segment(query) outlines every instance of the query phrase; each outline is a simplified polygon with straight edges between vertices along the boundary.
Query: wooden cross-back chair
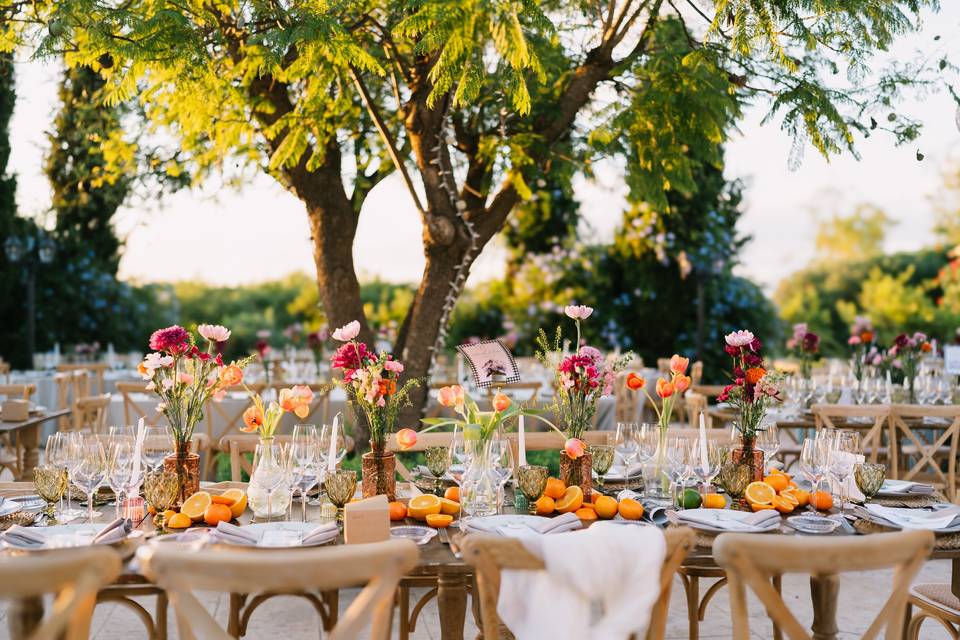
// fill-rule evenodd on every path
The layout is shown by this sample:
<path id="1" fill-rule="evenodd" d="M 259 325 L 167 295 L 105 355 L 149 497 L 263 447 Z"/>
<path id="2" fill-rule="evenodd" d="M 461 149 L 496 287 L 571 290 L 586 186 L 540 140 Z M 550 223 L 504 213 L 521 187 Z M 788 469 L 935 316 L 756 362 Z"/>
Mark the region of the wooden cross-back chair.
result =
<path id="1" fill-rule="evenodd" d="M 852 430 L 860 432 L 862 449 L 871 463 L 876 463 L 882 458 L 886 457 L 887 451 L 884 442 L 888 434 L 887 424 L 890 418 L 891 410 L 889 405 L 856 405 L 814 404 L 811 408 L 815 421 L 817 432 L 824 428 L 839 428 Z"/>
<path id="2" fill-rule="evenodd" d="M 538 394 L 543 385 L 543 382 L 514 382 L 500 385 L 494 385 L 487 388 L 487 395 L 490 400 L 500 391 L 512 399 L 520 402 L 537 404 Z"/>
<path id="3" fill-rule="evenodd" d="M 706 396 L 702 394 L 694 392 L 688 392 L 684 398 L 684 402 L 687 415 L 687 423 L 689 428 L 699 429 L 699 416 L 703 412 L 706 429 L 712 428 L 712 418 L 707 411 L 708 407 L 708 401 Z"/>
<path id="4" fill-rule="evenodd" d="M 934 536 L 932 532 L 916 530 L 866 536 L 842 536 L 818 538 L 795 536 L 761 536 L 746 534 L 725 533 L 717 537 L 713 546 L 714 557 L 717 563 L 726 570 L 730 595 L 730 610 L 734 640 L 747 640 L 751 638 L 746 587 L 750 588 L 763 604 L 768 615 L 790 640 L 809 640 L 812 636 L 788 609 L 781 596 L 770 584 L 770 576 L 788 573 L 807 573 L 821 579 L 832 579 L 840 573 L 894 568 L 891 595 L 879 608 L 880 612 L 861 637 L 865 640 L 877 638 L 883 629 L 887 639 L 900 638 L 903 632 L 908 593 L 911 582 L 926 561 L 933 548 Z M 836 606 L 834 602 L 814 602 L 814 606 Z"/>
<path id="5" fill-rule="evenodd" d="M 107 414 L 111 399 L 110 393 L 92 396 L 83 396 L 76 399 L 73 406 L 72 417 L 72 427 L 74 431 L 88 430 L 95 434 L 103 433 L 106 428 Z"/>
<path id="6" fill-rule="evenodd" d="M 463 536 L 462 549 L 464 561 L 474 567 L 477 587 L 481 613 L 483 637 L 489 640 L 500 638 L 500 621 L 497 612 L 497 602 L 499 595 L 502 570 L 545 570 L 544 560 L 529 551 L 520 540 L 514 538 L 475 534 Z M 660 592 L 651 614 L 651 619 L 646 636 L 646 640 L 658 640 L 664 637 L 673 578 L 677 570 L 695 544 L 695 535 L 693 530 L 686 527 L 665 530 L 666 552 L 660 574 Z"/>
<path id="7" fill-rule="evenodd" d="M 621 372 L 616 375 L 614 386 L 615 414 L 615 422 L 634 422 L 638 420 L 640 407 L 644 399 L 642 393 L 629 388 L 625 382 L 630 372 Z"/>
<path id="8" fill-rule="evenodd" d="M 890 463 L 892 478 L 904 480 L 925 480 L 943 487 L 945 495 L 952 503 L 957 500 L 956 469 L 960 431 L 960 406 L 930 406 L 893 404 L 890 408 Z M 928 421 L 924 418 L 941 419 L 938 421 Z M 944 462 L 947 468 L 943 470 Z"/>
<path id="9" fill-rule="evenodd" d="M 201 554 L 171 545 L 158 545 L 140 554 L 144 573 L 167 593 L 174 610 L 180 637 L 184 640 L 229 640 L 239 634 L 236 620 L 230 619 L 231 633 L 224 630 L 210 613 L 194 596 L 194 590 L 249 595 L 258 594 L 246 608 L 255 607 L 265 597 L 277 594 L 297 595 L 309 599 L 318 610 L 324 627 L 333 626 L 324 637 L 328 640 L 389 639 L 395 592 L 400 579 L 418 563 L 419 551 L 411 540 L 390 540 L 386 542 L 255 553 L 243 550 L 224 550 L 215 554 Z M 325 609 L 312 592 L 363 586 L 333 627 L 335 613 Z"/>
<path id="10" fill-rule="evenodd" d="M 36 385 L 32 383 L 24 384 L 4 384 L 0 385 L 0 395 L 5 399 L 13 400 L 17 399 L 29 401 L 36 391 Z"/>
<path id="11" fill-rule="evenodd" d="M 240 428 L 243 424 L 243 413 L 252 403 L 247 399 L 241 402 L 227 405 L 210 398 L 204 407 L 204 419 L 206 423 L 206 432 L 210 439 L 211 447 L 202 466 L 201 477 L 209 479 L 214 466 L 214 461 L 218 453 L 227 451 L 224 449 L 219 449 L 219 445 L 226 435 L 241 433 Z M 246 383 L 247 388 L 254 393 L 261 394 L 268 386 L 264 383 Z"/>
<path id="12" fill-rule="evenodd" d="M 244 454 L 253 453 L 260 441 L 259 437 L 256 433 L 246 434 L 236 433 L 223 436 L 215 449 L 221 451 L 228 452 L 230 457 L 231 477 L 232 482 L 242 482 L 242 472 L 246 473 L 248 477 L 253 474 L 252 463 Z M 291 440 L 291 436 L 283 435 L 274 435 L 274 442 L 278 445 L 286 444 Z"/>
<path id="13" fill-rule="evenodd" d="M 704 366 L 703 361 L 696 361 L 691 364 L 689 372 L 691 379 L 691 386 L 701 385 L 703 379 L 703 368 Z"/>
<path id="14" fill-rule="evenodd" d="M 168 423 L 162 412 L 156 409 L 161 400 L 154 392 L 147 389 L 148 382 L 116 382 L 116 391 L 121 395 L 123 402 L 125 424 L 134 425 L 143 417 L 147 425 L 159 425 Z M 138 396 L 147 396 L 144 399 Z"/>
<path id="15" fill-rule="evenodd" d="M 120 556 L 109 547 L 91 546 L 80 548 L 6 557 L 0 565 L 0 598 L 20 601 L 54 594 L 54 600 L 49 614 L 35 630 L 13 629 L 13 637 L 23 640 L 87 640 L 90 633 L 90 624 L 99 589 L 111 583 L 121 571 Z M 18 606 L 14 604 L 6 612 L 12 621 L 18 617 L 14 609 Z"/>
<path id="16" fill-rule="evenodd" d="M 90 377 L 92 382 L 95 387 L 92 391 L 96 394 L 103 394 L 105 391 L 105 373 L 111 366 L 105 362 L 98 362 L 96 363 L 64 363 L 57 365 L 57 372 L 63 372 L 86 371 Z M 89 393 L 91 389 L 87 388 L 86 392 Z"/>
<path id="17" fill-rule="evenodd" d="M 57 409 L 63 409 L 72 408 L 73 404 L 78 398 L 90 395 L 90 373 L 84 368 L 54 373 L 54 380 L 57 387 Z M 62 416 L 57 422 L 59 431 L 67 431 L 71 425 L 69 416 Z"/>
<path id="18" fill-rule="evenodd" d="M 23 469 L 23 449 L 20 442 L 19 431 L 0 433 L 0 470 L 9 469 L 16 479 L 21 477 Z M 6 384 L 0 385 L 0 395 L 5 400 L 20 400 L 29 401 L 31 397 L 36 391 L 36 384 Z"/>
<path id="19" fill-rule="evenodd" d="M 11 366 L 9 362 L 4 361 L 0 358 L 0 379 L 2 379 L 4 384 L 9 384 L 11 371 Z"/>

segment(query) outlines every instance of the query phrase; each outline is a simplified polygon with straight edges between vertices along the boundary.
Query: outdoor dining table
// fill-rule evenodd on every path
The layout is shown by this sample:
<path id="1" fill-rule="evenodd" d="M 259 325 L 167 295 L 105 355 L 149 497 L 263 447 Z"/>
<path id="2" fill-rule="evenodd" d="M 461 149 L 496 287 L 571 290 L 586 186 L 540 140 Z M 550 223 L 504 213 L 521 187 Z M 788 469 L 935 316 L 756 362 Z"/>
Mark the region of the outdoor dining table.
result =
<path id="1" fill-rule="evenodd" d="M 61 409 L 31 415 L 24 421 L 0 421 L 0 434 L 16 434 L 23 449 L 24 460 L 18 480 L 32 477 L 32 471 L 38 465 L 41 440 L 41 425 L 47 422 L 71 414 L 71 409 Z"/>
<path id="2" fill-rule="evenodd" d="M 467 610 L 467 598 L 473 582 L 473 569 L 436 536 L 420 547 L 420 562 L 407 578 L 436 578 L 438 607 L 442 640 L 463 640 Z M 837 575 L 816 575 L 809 578 L 814 615 L 812 628 L 814 640 L 834 640 L 838 633 L 836 618 L 839 580 Z M 11 603 L 8 613 L 9 628 L 19 634 L 35 627 L 43 614 L 43 603 L 39 600 Z M 716 567 L 712 552 L 712 536 L 700 535 L 697 546 L 684 563 L 688 567 Z M 960 547 L 954 548 L 935 548 L 929 559 L 948 559 L 952 561 L 951 591 L 960 598 Z M 152 586 L 139 570 L 135 559 L 130 559 L 115 584 L 136 588 Z M 11 497 L 33 492 L 32 483 L 5 483 L 0 486 L 0 496 Z M 240 628 L 239 609 L 248 594 L 232 594 L 229 628 L 235 631 Z M 216 493 L 229 488 L 241 486 L 240 483 L 217 483 L 204 486 L 206 490 Z M 335 595 L 327 600 L 330 626 L 336 621 L 337 604 Z M 149 535 L 157 534 L 152 518 L 147 517 L 138 527 Z M 784 525 L 777 532 L 757 535 L 801 535 Z M 307 507 L 308 521 L 319 521 L 319 508 Z M 109 521 L 114 507 L 99 507 L 105 514 L 100 522 Z M 249 509 L 239 519 L 240 524 L 250 523 L 252 515 Z M 410 519 L 404 522 L 392 522 L 393 526 L 422 524 Z M 853 535 L 840 527 L 831 536 Z M 449 529 L 450 535 L 456 545 L 458 529 Z M 166 629 L 166 621 L 161 621 L 158 628 Z M 506 507 L 504 513 L 516 513 L 512 508 Z M 344 543 L 341 535 L 336 544 Z M 675 602 L 673 606 L 684 606 Z M 480 614 L 474 611 L 475 618 Z"/>

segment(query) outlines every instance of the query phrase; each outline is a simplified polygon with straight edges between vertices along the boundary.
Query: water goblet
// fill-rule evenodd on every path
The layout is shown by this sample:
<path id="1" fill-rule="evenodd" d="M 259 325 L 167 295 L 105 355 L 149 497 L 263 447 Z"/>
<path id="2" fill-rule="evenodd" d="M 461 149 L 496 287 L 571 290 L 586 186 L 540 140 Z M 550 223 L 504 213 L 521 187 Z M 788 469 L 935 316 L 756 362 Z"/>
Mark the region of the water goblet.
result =
<path id="1" fill-rule="evenodd" d="M 537 510 L 536 502 L 543 493 L 546 487 L 548 476 L 548 470 L 546 466 L 532 465 L 524 465 L 519 467 L 518 472 L 518 484 L 521 491 L 527 498 L 529 506 L 528 511 L 531 515 L 535 515 Z"/>
<path id="2" fill-rule="evenodd" d="M 741 505 L 746 488 L 752 480 L 753 474 L 751 466 L 728 461 L 722 464 L 717 479 L 718 485 L 722 487 L 727 493 L 731 497 L 733 505 Z"/>
<path id="3" fill-rule="evenodd" d="M 505 502 L 505 494 L 504 487 L 513 475 L 515 466 L 513 451 L 509 441 L 505 439 L 493 441 L 491 444 L 494 466 L 493 470 L 498 482 L 497 491 L 498 512 L 502 511 L 501 506 L 511 506 Z"/>
<path id="4" fill-rule="evenodd" d="M 176 472 L 161 470 L 147 471 L 144 477 L 144 495 L 147 502 L 157 512 L 153 523 L 160 527 L 163 523 L 163 514 L 175 501 L 179 495 L 180 489 L 179 479 Z"/>
<path id="5" fill-rule="evenodd" d="M 598 489 L 602 489 L 604 484 L 604 476 L 611 468 L 615 455 L 615 447 L 611 445 L 593 445 L 589 447 L 592 457 L 592 469 L 597 475 L 597 483 Z M 627 469 L 625 467 L 625 477 L 627 473 Z"/>
<path id="6" fill-rule="evenodd" d="M 34 482 L 37 493 L 47 504 L 44 513 L 48 519 L 48 523 L 55 523 L 55 506 L 62 497 L 67 488 L 68 482 L 67 468 L 48 464 L 36 467 L 33 471 Z"/>
<path id="7" fill-rule="evenodd" d="M 88 521 L 91 522 L 101 514 L 94 511 L 94 495 L 106 477 L 107 466 L 106 461 L 106 455 L 102 444 L 97 440 L 96 436 L 83 437 L 78 447 L 78 460 L 73 472 L 73 481 L 87 496 L 88 507 L 87 512 Z"/>
<path id="8" fill-rule="evenodd" d="M 440 446 L 431 446 L 426 448 L 424 453 L 427 467 L 434 478 L 434 492 L 439 496 L 442 488 L 442 479 L 449 466 L 450 458 L 450 452 L 448 447 Z"/>
<path id="9" fill-rule="evenodd" d="M 356 488 L 356 472 L 352 470 L 340 469 L 333 473 L 328 475 L 325 481 L 326 492 L 328 497 L 337 509 L 337 521 L 342 522 L 344 518 L 344 506 L 353 498 Z"/>
<path id="10" fill-rule="evenodd" d="M 165 457 L 173 452 L 173 441 L 170 429 L 167 425 L 147 425 L 145 428 L 141 452 L 142 460 L 149 470 L 157 470 L 161 465 Z"/>
<path id="11" fill-rule="evenodd" d="M 299 456 L 299 445 L 290 442 L 281 450 L 281 455 L 284 473 L 284 482 L 289 492 L 290 497 L 287 510 L 292 518 L 293 499 L 294 493 L 299 487 L 305 472 L 305 467 L 300 463 Z"/>
<path id="12" fill-rule="evenodd" d="M 637 457 L 639 448 L 638 437 L 638 423 L 630 422 L 617 423 L 617 428 L 614 436 L 613 445 L 617 454 L 620 456 L 624 465 L 628 467 L 633 460 Z"/>
<path id="13" fill-rule="evenodd" d="M 854 476 L 857 486 L 864 495 L 867 500 L 872 499 L 879 491 L 885 481 L 886 465 L 877 463 L 861 463 L 854 466 Z"/>
<path id="14" fill-rule="evenodd" d="M 115 441 L 109 443 L 107 449 L 107 459 L 106 480 L 114 494 L 115 517 L 120 517 L 120 506 L 123 501 L 123 494 L 131 481 L 133 469 L 133 457 L 134 453 L 132 444 L 123 437 Z"/>

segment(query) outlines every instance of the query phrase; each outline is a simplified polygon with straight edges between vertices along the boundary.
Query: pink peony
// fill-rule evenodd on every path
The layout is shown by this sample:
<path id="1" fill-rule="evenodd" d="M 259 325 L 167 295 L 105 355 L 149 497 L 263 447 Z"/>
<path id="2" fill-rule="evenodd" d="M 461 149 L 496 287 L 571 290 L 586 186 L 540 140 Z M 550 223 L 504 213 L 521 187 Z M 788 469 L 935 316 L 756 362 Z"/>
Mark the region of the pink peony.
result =
<path id="1" fill-rule="evenodd" d="M 403 372 L 404 368 L 403 364 L 397 361 L 391 360 L 387 360 L 384 364 L 384 369 L 390 372 L 393 372 L 398 374 Z"/>
<path id="2" fill-rule="evenodd" d="M 232 331 L 221 325 L 202 324 L 197 327 L 198 333 L 204 338 L 211 342 L 226 342 L 230 337 Z"/>
<path id="3" fill-rule="evenodd" d="M 569 305 L 564 308 L 564 312 L 569 318 L 577 320 L 585 320 L 593 313 L 594 309 L 584 305 Z"/>
<path id="4" fill-rule="evenodd" d="M 733 347 L 742 347 L 750 345 L 755 339 L 754 335 L 752 332 L 745 330 L 741 330 L 729 334 L 724 337 L 727 344 Z"/>
<path id="5" fill-rule="evenodd" d="M 334 353 L 331 359 L 331 365 L 335 368 L 351 372 L 364 366 L 372 362 L 375 358 L 369 352 L 365 343 L 349 343 L 340 346 Z"/>
<path id="6" fill-rule="evenodd" d="M 359 335 L 360 329 L 360 323 L 355 320 L 337 329 L 333 333 L 333 338 L 342 342 L 348 342 L 354 340 Z"/>
<path id="7" fill-rule="evenodd" d="M 173 353 L 179 353 L 187 349 L 189 346 L 190 335 L 184 328 L 178 325 L 173 326 L 155 331 L 151 336 L 149 340 L 149 345 L 152 350 L 157 351 L 167 351 Z"/>
<path id="8" fill-rule="evenodd" d="M 599 365 L 603 363 L 604 359 L 602 352 L 595 348 L 590 346 L 582 346 L 579 352 L 581 356 L 587 357 L 593 360 L 596 365 Z"/>

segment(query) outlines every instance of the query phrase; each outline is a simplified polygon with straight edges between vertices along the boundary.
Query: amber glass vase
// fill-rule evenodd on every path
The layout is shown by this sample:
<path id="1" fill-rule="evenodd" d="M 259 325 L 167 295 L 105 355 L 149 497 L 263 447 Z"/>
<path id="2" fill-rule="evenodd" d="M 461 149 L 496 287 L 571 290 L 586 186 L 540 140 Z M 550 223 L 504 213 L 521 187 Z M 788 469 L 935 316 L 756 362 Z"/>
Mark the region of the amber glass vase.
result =
<path id="1" fill-rule="evenodd" d="M 191 441 L 174 441 L 175 449 L 173 454 L 167 456 L 163 462 L 163 470 L 177 474 L 180 489 L 177 498 L 172 506 L 178 507 L 190 496 L 199 491 L 200 481 L 200 459 L 198 454 L 191 452 Z"/>
<path id="2" fill-rule="evenodd" d="M 396 457 L 394 453 L 386 451 L 383 444 L 376 445 L 371 441 L 371 451 L 363 454 L 361 463 L 362 467 L 361 473 L 362 495 L 365 498 L 377 495 L 386 495 L 390 501 L 394 501 L 396 494 Z"/>

